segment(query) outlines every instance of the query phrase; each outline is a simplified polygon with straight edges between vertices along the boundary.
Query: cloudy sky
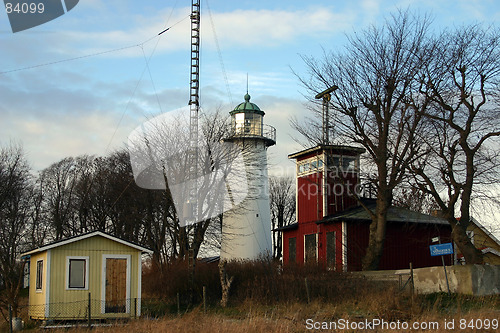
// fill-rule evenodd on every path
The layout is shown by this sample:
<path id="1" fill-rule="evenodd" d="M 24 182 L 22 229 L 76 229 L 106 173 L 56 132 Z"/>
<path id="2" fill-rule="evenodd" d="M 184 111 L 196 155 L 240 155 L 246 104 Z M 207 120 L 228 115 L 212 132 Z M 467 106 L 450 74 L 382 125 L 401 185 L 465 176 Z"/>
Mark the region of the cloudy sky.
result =
<path id="1" fill-rule="evenodd" d="M 156 115 L 186 107 L 189 97 L 190 37 L 190 0 L 81 0 L 76 7 L 61 17 L 40 26 L 13 34 L 6 13 L 0 10 L 0 146 L 12 141 L 22 144 L 34 169 L 40 170 L 65 157 L 86 154 L 103 155 L 126 144 L 128 135 L 138 126 Z M 306 73 L 300 55 L 321 55 L 323 48 L 327 50 L 341 48 L 345 43 L 346 35 L 374 24 L 380 24 L 390 13 L 407 8 L 434 17 L 434 29 L 474 22 L 496 23 L 500 18 L 500 4 L 495 0 L 409 0 L 393 1 L 371 0 L 358 1 L 250 0 L 246 1 L 202 0 L 201 105 L 205 113 L 220 107 L 228 112 L 243 99 L 249 74 L 249 90 L 253 102 L 266 112 L 265 122 L 277 128 L 277 145 L 269 149 L 271 163 L 275 169 L 286 168 L 293 171 L 293 164 L 286 159 L 287 155 L 302 147 L 291 138 L 297 136 L 288 124 L 291 116 L 303 117 L 307 113 L 301 87 L 292 72 Z M 167 28 L 171 28 L 161 36 L 157 34 Z"/>
<path id="2" fill-rule="evenodd" d="M 103 154 L 125 145 L 129 133 L 146 120 L 158 114 L 185 107 L 189 99 L 189 58 L 190 0 L 147 1 L 125 0 L 80 0 L 79 4 L 67 14 L 40 26 L 12 34 L 6 12 L 0 11 L 0 145 L 14 141 L 22 144 L 35 170 L 40 170 L 64 157 L 82 154 Z M 325 49 L 341 48 L 345 41 L 345 34 L 382 22 L 387 15 L 401 7 L 433 15 L 436 28 L 473 21 L 495 22 L 500 16 L 499 6 L 495 0 L 468 1 L 382 1 L 376 0 L 354 1 L 258 1 L 202 0 L 201 104 L 206 113 L 220 106 L 228 111 L 244 99 L 247 72 L 252 100 L 266 112 L 265 122 L 278 128 L 278 144 L 270 149 L 271 161 L 274 165 L 291 166 L 286 161 L 286 155 L 302 147 L 291 139 L 295 134 L 288 124 L 289 116 L 301 116 L 306 113 L 301 88 L 292 71 L 305 72 L 300 55 L 318 55 Z M 160 36 L 156 35 L 167 27 L 171 28 Z"/>

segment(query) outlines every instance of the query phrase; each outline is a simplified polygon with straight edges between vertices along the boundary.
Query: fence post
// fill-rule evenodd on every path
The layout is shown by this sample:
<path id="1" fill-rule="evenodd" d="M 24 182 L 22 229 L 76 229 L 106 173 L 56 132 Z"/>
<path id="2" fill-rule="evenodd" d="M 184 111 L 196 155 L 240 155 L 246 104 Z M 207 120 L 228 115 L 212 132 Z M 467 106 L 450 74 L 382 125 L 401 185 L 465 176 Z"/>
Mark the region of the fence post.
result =
<path id="1" fill-rule="evenodd" d="M 177 295 L 177 314 L 180 315 L 180 296 L 178 292 Z"/>
<path id="2" fill-rule="evenodd" d="M 447 287 L 448 295 L 451 295 L 449 284 L 447 272 L 445 262 L 444 260 L 444 256 L 441 256 L 443 267 L 445 275 L 446 283 Z"/>
<path id="3" fill-rule="evenodd" d="M 414 279 L 413 266 L 411 261 L 410 264 L 410 279 L 411 299 L 412 304 L 413 306 L 414 294 Z"/>
<path id="4" fill-rule="evenodd" d="M 12 317 L 12 307 L 9 303 L 8 309 L 9 321 L 9 332 L 11 333 L 13 332 Z"/>
<path id="5" fill-rule="evenodd" d="M 88 327 L 90 330 L 91 326 L 91 294 L 89 291 L 88 298 Z"/>
<path id="6" fill-rule="evenodd" d="M 206 286 L 203 286 L 203 300 L 204 312 L 206 315 Z"/>
<path id="7" fill-rule="evenodd" d="M 310 303 L 310 293 L 308 284 L 307 277 L 305 277 L 305 284 L 307 299 L 307 303 Z"/>
<path id="8" fill-rule="evenodd" d="M 137 298 L 134 298 L 134 316 L 136 320 L 137 318 Z"/>

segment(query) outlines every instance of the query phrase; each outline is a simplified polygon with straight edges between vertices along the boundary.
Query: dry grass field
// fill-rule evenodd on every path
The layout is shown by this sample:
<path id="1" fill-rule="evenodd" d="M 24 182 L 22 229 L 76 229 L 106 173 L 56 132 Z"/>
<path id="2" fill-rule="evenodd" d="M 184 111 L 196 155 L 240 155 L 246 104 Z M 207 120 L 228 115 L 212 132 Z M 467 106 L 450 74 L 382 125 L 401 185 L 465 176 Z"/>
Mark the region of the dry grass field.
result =
<path id="1" fill-rule="evenodd" d="M 182 303 L 179 315 L 176 302 L 178 292 L 182 301 L 188 289 L 186 282 L 188 273 L 183 269 L 184 265 L 165 267 L 160 271 L 146 269 L 143 281 L 143 316 L 139 319 L 134 319 L 124 322 L 108 322 L 106 326 L 93 327 L 93 332 L 245 332 L 309 332 L 313 331 L 332 332 L 406 332 L 500 332 L 500 295 L 477 297 L 462 295 L 449 295 L 445 293 L 411 296 L 408 288 L 401 291 L 397 285 L 371 281 L 352 275 L 326 271 L 315 267 L 280 270 L 272 263 L 242 263 L 228 266 L 228 272 L 235 276 L 228 307 L 223 309 L 218 305 L 220 290 L 217 265 L 197 266 L 194 306 L 188 307 Z M 42 329 L 35 323 L 26 320 L 29 331 L 76 332 L 88 331 L 84 322 L 80 322 L 81 327 L 70 328 Z M 200 298 L 202 286 L 207 288 L 207 308 L 205 312 Z M 3 321 L 0 332 L 8 327 Z M 308 282 L 308 293 L 305 286 L 306 277 Z"/>
<path id="2" fill-rule="evenodd" d="M 171 315 L 159 319 L 143 318 L 125 323 L 119 323 L 110 327 L 95 327 L 93 332 L 121 332 L 125 333 L 140 332 L 213 332 L 229 333 L 236 332 L 248 333 L 259 332 L 290 332 L 325 331 L 360 332 L 360 323 L 369 322 L 373 319 L 385 320 L 385 327 L 381 323 L 366 331 L 373 332 L 403 332 L 406 322 L 413 332 L 500 332 L 500 327 L 492 325 L 493 319 L 499 320 L 500 313 L 498 297 L 492 297 L 476 299 L 480 304 L 473 305 L 474 309 L 468 309 L 460 308 L 460 301 L 465 306 L 471 299 L 456 300 L 446 308 L 436 304 L 443 300 L 436 300 L 435 304 L 425 309 L 415 306 L 413 310 L 409 308 L 395 308 L 389 299 L 380 295 L 373 299 L 360 300 L 351 304 L 327 304 L 315 302 L 308 304 L 294 304 L 283 306 L 265 307 L 250 303 L 243 304 L 237 308 L 226 309 L 225 311 L 212 309 L 205 314 L 202 309 L 198 308 L 179 316 Z M 54 330 L 58 332 L 87 332 L 87 328 Z M 321 326 L 314 327 L 314 322 L 324 325 L 338 324 L 336 331 L 332 326 L 323 330 Z M 461 329 L 460 320 L 466 326 Z M 454 329 L 450 329 L 450 323 L 454 323 Z M 471 320 L 476 327 L 471 329 Z M 448 323 L 448 329 L 445 329 L 444 323 Z M 414 329 L 413 324 L 422 327 Z M 489 321 L 489 329 L 484 328 Z M 346 327 L 347 321 L 352 325 Z M 344 327 L 340 326 L 344 322 Z"/>

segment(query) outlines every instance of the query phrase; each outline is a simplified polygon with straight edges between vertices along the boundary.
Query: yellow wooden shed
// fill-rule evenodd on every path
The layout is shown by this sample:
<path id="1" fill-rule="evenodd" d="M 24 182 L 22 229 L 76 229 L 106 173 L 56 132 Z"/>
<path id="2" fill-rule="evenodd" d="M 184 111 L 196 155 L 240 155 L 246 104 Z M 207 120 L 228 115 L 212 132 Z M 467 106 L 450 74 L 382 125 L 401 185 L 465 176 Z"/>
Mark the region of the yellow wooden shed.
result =
<path id="1" fill-rule="evenodd" d="M 95 231 L 74 237 L 54 242 L 22 254 L 30 263 L 29 292 L 29 315 L 32 319 L 51 320 L 86 319 L 90 316 L 93 319 L 136 317 L 140 316 L 141 300 L 142 254 L 152 254 L 152 251 L 144 247 L 100 231 Z"/>

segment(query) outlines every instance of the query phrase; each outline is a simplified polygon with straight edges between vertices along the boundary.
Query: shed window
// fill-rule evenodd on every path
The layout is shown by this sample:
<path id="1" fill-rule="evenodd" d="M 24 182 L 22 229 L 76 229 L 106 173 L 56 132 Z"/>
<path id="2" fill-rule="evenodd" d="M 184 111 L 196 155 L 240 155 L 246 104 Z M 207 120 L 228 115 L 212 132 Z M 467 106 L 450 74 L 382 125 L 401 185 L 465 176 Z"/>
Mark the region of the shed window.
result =
<path id="1" fill-rule="evenodd" d="M 88 289 L 88 257 L 67 257 L 67 289 Z"/>
<path id="2" fill-rule="evenodd" d="M 43 260 L 39 260 L 37 261 L 36 270 L 36 290 L 40 291 L 42 290 L 43 274 Z"/>

